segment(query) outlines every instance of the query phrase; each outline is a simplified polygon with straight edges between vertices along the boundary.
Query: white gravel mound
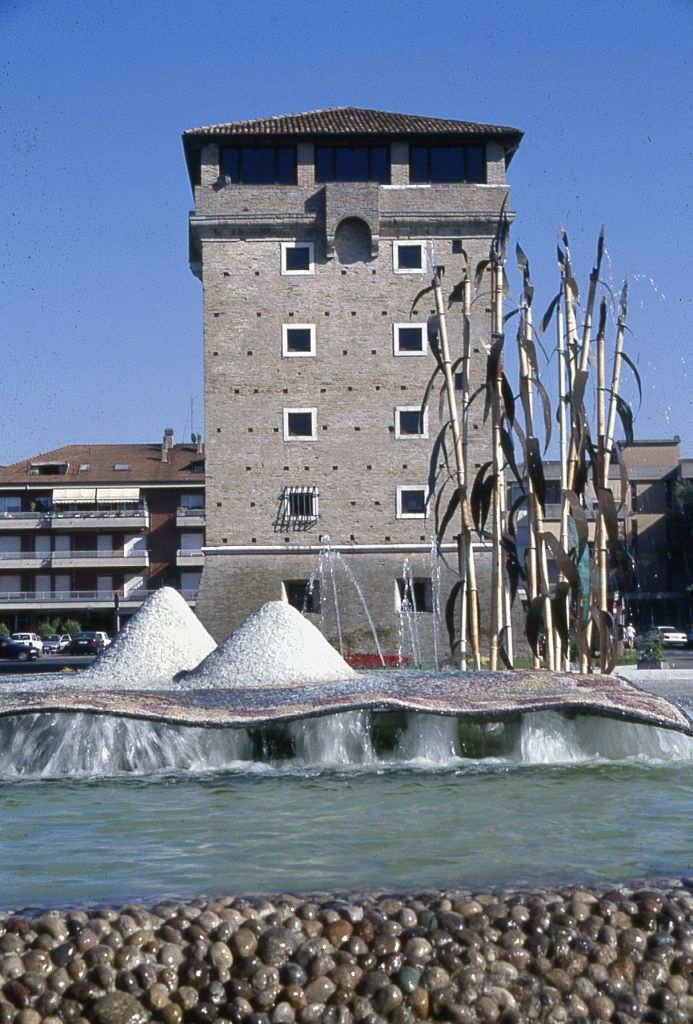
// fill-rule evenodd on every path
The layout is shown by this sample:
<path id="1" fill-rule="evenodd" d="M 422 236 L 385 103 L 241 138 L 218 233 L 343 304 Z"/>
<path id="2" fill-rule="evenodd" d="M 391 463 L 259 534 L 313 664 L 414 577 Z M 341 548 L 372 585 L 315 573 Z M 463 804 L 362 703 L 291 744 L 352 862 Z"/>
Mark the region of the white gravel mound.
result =
<path id="1" fill-rule="evenodd" d="M 282 601 L 267 602 L 244 621 L 224 642 L 193 670 L 176 676 L 176 683 L 192 688 L 212 688 L 279 687 L 305 683 L 333 682 L 355 679 L 356 673 L 328 642 L 316 627 L 293 607 Z"/>
<path id="2" fill-rule="evenodd" d="M 91 681 L 102 687 L 131 689 L 162 688 L 162 683 L 169 685 L 175 674 L 195 667 L 216 648 L 215 642 L 180 594 L 174 588 L 164 587 L 153 593 L 127 622 L 90 668 L 78 676 L 80 687 L 89 685 Z"/>

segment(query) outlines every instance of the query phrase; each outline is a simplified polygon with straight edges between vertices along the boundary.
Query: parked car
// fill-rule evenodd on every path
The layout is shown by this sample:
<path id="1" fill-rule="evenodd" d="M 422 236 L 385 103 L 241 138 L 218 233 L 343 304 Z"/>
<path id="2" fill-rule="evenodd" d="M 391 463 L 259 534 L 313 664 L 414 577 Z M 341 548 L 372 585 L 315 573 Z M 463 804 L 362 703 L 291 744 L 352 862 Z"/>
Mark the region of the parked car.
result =
<path id="1" fill-rule="evenodd" d="M 104 647 L 110 645 L 111 639 L 106 632 L 97 631 L 96 635 L 101 638 Z"/>
<path id="2" fill-rule="evenodd" d="M 56 654 L 65 651 L 69 646 L 72 639 L 71 634 L 48 634 L 42 635 L 43 647 L 44 653 Z"/>
<path id="3" fill-rule="evenodd" d="M 68 650 L 69 655 L 98 655 L 104 648 L 103 634 L 96 631 L 84 631 L 75 634 L 71 641 Z"/>
<path id="4" fill-rule="evenodd" d="M 11 639 L 27 644 L 36 649 L 39 656 L 43 653 L 43 643 L 39 636 L 32 632 L 16 632 L 11 635 Z"/>
<path id="5" fill-rule="evenodd" d="M 689 641 L 686 633 L 672 626 L 665 625 L 656 627 L 662 636 L 662 639 L 665 646 L 678 647 L 685 647 Z"/>
<path id="6" fill-rule="evenodd" d="M 0 659 L 11 659 L 21 661 L 26 661 L 35 659 L 39 657 L 39 653 L 36 648 L 26 643 L 5 637 L 0 637 Z"/>

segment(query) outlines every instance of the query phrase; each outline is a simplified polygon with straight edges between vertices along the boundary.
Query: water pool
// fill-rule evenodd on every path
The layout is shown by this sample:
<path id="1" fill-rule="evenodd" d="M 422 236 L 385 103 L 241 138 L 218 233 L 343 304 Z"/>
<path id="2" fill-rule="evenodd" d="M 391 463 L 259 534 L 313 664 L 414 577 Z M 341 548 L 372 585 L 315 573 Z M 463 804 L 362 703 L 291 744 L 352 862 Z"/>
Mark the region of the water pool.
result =
<path id="1" fill-rule="evenodd" d="M 450 748 L 450 737 L 417 726 L 388 758 L 354 747 L 359 729 L 322 743 L 323 759 L 273 760 L 201 758 L 186 767 L 116 770 L 94 767 L 77 777 L 26 772 L 23 777 L 0 776 L 0 907 L 6 909 L 193 896 L 202 894 L 424 889 L 448 885 L 494 885 L 608 881 L 693 874 L 693 789 L 690 783 L 693 740 L 643 727 L 594 719 L 582 726 L 553 715 L 531 715 L 519 727 L 497 730 L 491 756 L 469 756 Z M 158 744 L 194 732 L 158 731 Z M 99 750 L 93 727 L 84 745 Z M 314 740 L 327 727 L 312 725 Z M 71 737 L 76 752 L 80 736 Z"/>

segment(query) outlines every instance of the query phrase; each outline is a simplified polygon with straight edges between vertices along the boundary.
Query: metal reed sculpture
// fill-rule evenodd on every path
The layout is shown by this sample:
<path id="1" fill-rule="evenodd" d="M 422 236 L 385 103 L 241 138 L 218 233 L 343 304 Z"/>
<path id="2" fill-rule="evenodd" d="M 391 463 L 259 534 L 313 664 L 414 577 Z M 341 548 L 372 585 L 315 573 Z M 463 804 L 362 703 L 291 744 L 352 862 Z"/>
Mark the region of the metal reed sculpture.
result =
<path id="1" fill-rule="evenodd" d="M 561 670 L 570 666 L 571 651 L 582 672 L 592 671 L 591 653 L 598 635 L 601 672 L 611 671 L 615 663 L 615 628 L 609 608 L 614 581 L 629 582 L 634 563 L 618 530 L 618 509 L 625 504 L 627 477 L 614 433 L 618 415 L 627 444 L 633 440 L 633 413 L 619 392 L 623 362 L 631 369 L 641 396 L 640 374 L 624 350 L 628 284 L 624 283 L 618 301 L 600 277 L 604 246 L 602 230 L 583 308 L 575 279 L 567 235 L 561 228 L 558 247 L 559 287 L 536 331 L 533 320 L 533 290 L 528 259 L 518 244 L 515 252 L 522 282 L 517 306 L 506 313 L 503 298 L 511 296 L 505 270 L 510 222 L 503 206 L 488 257 L 456 283 L 445 300 L 443 292 L 444 267 L 435 265 L 431 284 L 415 296 L 412 311 L 423 295 L 433 292 L 436 312 L 428 318 L 428 339 L 436 364 L 422 398 L 421 418 L 438 388 L 444 423 L 432 446 L 428 485 L 439 557 L 448 531 L 455 529 L 457 552 L 456 579 L 447 602 L 446 621 L 451 651 L 463 668 L 481 666 L 480 619 L 474 539 L 491 549 L 490 638 L 489 662 L 492 670 L 513 665 L 511 610 L 523 579 L 526 595 L 525 631 L 535 667 Z M 546 527 L 546 482 L 544 458 L 551 442 L 553 411 L 543 380 L 548 372 L 538 359 L 538 349 L 551 362 L 539 340 L 555 320 L 556 338 L 551 354 L 556 356 L 561 512 L 558 536 Z M 486 384 L 470 392 L 470 318 L 473 302 L 491 295 L 490 336 L 486 340 Z M 491 458 L 470 478 L 468 427 L 473 402 L 484 397 L 484 419 L 491 431 Z M 506 326 L 517 315 L 518 383 L 514 389 L 505 372 Z M 453 354 L 447 325 L 451 306 L 459 306 L 460 350 Z M 611 377 L 607 384 L 607 323 L 610 303 L 615 306 L 615 337 L 610 351 Z M 528 539 L 522 560 L 518 549 L 516 525 L 519 509 L 525 509 Z M 508 473 L 515 479 L 520 497 L 508 508 Z M 620 468 L 618 493 L 613 492 L 611 468 L 617 462 Z M 594 311 L 600 291 L 596 336 L 593 331 Z M 593 400 L 596 429 L 587 411 Z"/>

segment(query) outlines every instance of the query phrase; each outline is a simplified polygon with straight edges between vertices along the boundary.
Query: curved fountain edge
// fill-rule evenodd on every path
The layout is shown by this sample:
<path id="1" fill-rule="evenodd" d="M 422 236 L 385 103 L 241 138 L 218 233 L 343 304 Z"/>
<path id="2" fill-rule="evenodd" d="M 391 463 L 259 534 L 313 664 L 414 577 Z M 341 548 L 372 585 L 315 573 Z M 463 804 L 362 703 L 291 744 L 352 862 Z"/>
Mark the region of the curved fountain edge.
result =
<path id="1" fill-rule="evenodd" d="M 532 712 L 549 710 L 589 713 L 667 728 L 693 737 L 693 722 L 675 702 L 660 694 L 633 685 L 621 677 L 537 671 L 488 672 L 426 671 L 408 669 L 359 672 L 353 680 L 272 687 L 255 685 L 250 679 L 233 688 L 182 689 L 162 680 L 158 689 L 65 686 L 62 682 L 46 684 L 45 677 L 8 677 L 0 692 L 0 717 L 22 714 L 84 712 L 211 728 L 240 728 L 362 709 L 407 711 L 454 716 L 482 721 L 497 720 Z"/>

